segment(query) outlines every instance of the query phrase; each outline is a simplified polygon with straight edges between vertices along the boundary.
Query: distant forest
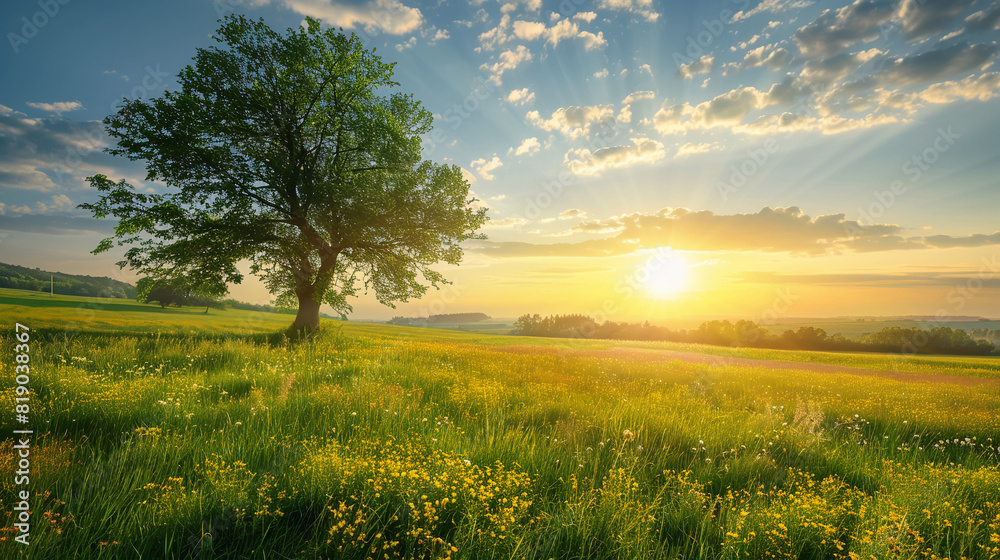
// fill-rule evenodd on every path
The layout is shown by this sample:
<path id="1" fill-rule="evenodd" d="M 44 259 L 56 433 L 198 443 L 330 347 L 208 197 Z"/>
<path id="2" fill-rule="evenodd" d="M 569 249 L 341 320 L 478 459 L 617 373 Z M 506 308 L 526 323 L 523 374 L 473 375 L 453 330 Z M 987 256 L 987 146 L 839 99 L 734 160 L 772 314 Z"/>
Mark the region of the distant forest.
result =
<path id="1" fill-rule="evenodd" d="M 1000 355 L 1000 330 L 974 329 L 972 335 L 963 330 L 944 327 L 929 329 L 890 327 L 863 336 L 858 340 L 849 339 L 840 334 L 828 335 L 823 329 L 812 327 L 801 327 L 797 330 L 786 330 L 782 335 L 772 335 L 766 328 L 752 321 L 707 321 L 694 330 L 673 330 L 647 323 L 606 322 L 598 324 L 591 317 L 583 315 L 559 315 L 542 317 L 536 314 L 521 316 L 515 323 L 511 334 L 526 336 L 684 342 L 727 346 L 820 351 L 866 351 L 915 354 Z"/>
<path id="2" fill-rule="evenodd" d="M 50 293 L 50 287 L 55 294 L 90 297 L 104 297 L 130 299 L 136 297 L 136 288 L 130 284 L 105 277 L 97 277 L 59 273 L 54 273 L 10 264 L 0 263 L 0 288 L 9 288 Z"/>
<path id="3" fill-rule="evenodd" d="M 453 323 L 471 323 L 491 319 L 491 317 L 483 313 L 455 313 L 453 314 L 447 314 L 431 315 L 428 317 L 407 317 L 397 316 L 388 321 L 388 324 L 418 326 L 428 324 Z"/>

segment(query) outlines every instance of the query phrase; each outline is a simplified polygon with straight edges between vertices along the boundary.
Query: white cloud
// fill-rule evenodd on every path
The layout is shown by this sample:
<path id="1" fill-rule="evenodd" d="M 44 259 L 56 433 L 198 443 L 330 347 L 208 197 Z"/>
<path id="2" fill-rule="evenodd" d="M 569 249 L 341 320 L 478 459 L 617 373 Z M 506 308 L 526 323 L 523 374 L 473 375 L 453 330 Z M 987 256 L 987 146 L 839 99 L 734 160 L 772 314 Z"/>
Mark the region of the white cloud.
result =
<path id="1" fill-rule="evenodd" d="M 470 165 L 484 180 L 490 181 L 495 179 L 495 176 L 491 172 L 503 165 L 502 161 L 495 155 L 488 162 L 485 158 L 480 158 L 471 162 Z"/>
<path id="2" fill-rule="evenodd" d="M 516 156 L 528 155 L 532 155 L 540 151 L 541 146 L 537 138 L 538 137 L 532 137 L 523 140 L 517 148 L 511 148 L 507 153 L 512 153 Z"/>
<path id="3" fill-rule="evenodd" d="M 72 206 L 72 202 L 67 196 L 63 194 L 53 195 L 52 194 L 53 208 L 58 209 L 64 209 Z"/>
<path id="4" fill-rule="evenodd" d="M 750 111 L 763 105 L 762 101 L 763 93 L 752 87 L 741 87 L 719 95 L 709 101 L 698 104 L 691 112 L 691 124 L 696 125 L 701 128 L 708 128 L 716 126 L 732 126 L 740 123 Z"/>
<path id="5" fill-rule="evenodd" d="M 835 114 L 844 110 L 852 111 L 865 110 L 872 106 L 878 97 L 888 102 L 907 97 L 904 93 L 895 91 L 899 86 L 916 86 L 935 82 L 954 74 L 960 75 L 992 63 L 994 57 L 1000 49 L 996 45 L 981 43 L 972 45 L 957 44 L 896 59 L 890 64 L 884 64 L 878 72 L 854 81 L 843 84 L 828 92 L 822 97 L 817 107 L 822 116 Z M 886 89 L 895 95 L 891 98 L 876 93 L 880 89 Z M 910 115 L 915 108 L 911 103 L 906 113 Z M 892 105 L 899 107 L 899 102 Z"/>
<path id="6" fill-rule="evenodd" d="M 549 119 L 542 119 L 537 111 L 530 111 L 526 116 L 527 121 L 531 124 L 547 131 L 558 131 L 570 138 L 575 139 L 588 136 L 592 125 L 597 124 L 608 124 L 614 119 L 614 112 L 610 104 L 601 106 L 572 106 L 564 108 L 560 108 L 553 112 Z"/>
<path id="7" fill-rule="evenodd" d="M 511 228 L 525 224 L 528 221 L 524 218 L 516 217 L 508 217 L 498 220 L 489 220 L 483 224 L 482 228 Z"/>
<path id="8" fill-rule="evenodd" d="M 397 0 L 376 0 L 360 3 L 339 2 L 332 0 L 277 0 L 296 13 L 321 19 L 327 24 L 338 27 L 353 28 L 363 28 L 369 32 L 379 31 L 390 34 L 399 35 L 413 32 L 423 24 L 423 16 L 418 8 L 409 7 Z"/>
<path id="9" fill-rule="evenodd" d="M 992 59 L 1000 50 L 996 44 L 981 43 L 972 45 L 957 44 L 897 59 L 887 70 L 876 75 L 878 82 L 883 83 L 913 85 L 939 79 L 954 74 L 969 71 L 983 66 Z"/>
<path id="10" fill-rule="evenodd" d="M 702 74 L 710 72 L 714 63 L 714 54 L 708 54 L 702 56 L 697 60 L 690 63 L 681 65 L 675 75 L 677 77 L 686 79 L 698 74 Z"/>
<path id="11" fill-rule="evenodd" d="M 660 108 L 654 115 L 653 122 L 655 129 L 662 134 L 683 133 L 686 129 L 682 122 L 685 115 L 690 114 L 691 107 L 688 103 L 680 104 L 670 104 L 669 99 L 665 99 Z"/>
<path id="12" fill-rule="evenodd" d="M 517 8 L 518 4 L 523 4 L 528 11 L 534 12 L 538 12 L 542 5 L 541 0 L 511 0 L 501 5 L 501 12 L 506 14 L 515 11 Z"/>
<path id="13" fill-rule="evenodd" d="M 756 41 L 760 39 L 760 34 L 755 34 L 748 40 L 744 42 L 739 43 L 739 49 L 745 49 L 749 46 L 752 46 Z"/>
<path id="14" fill-rule="evenodd" d="M 708 152 L 714 150 L 719 149 L 718 143 L 691 143 L 689 142 L 679 146 L 675 157 L 682 157 L 688 155 Z"/>
<path id="15" fill-rule="evenodd" d="M 123 161 L 102 153 L 102 149 L 109 145 L 109 138 L 101 121 L 77 121 L 61 117 L 29 118 L 20 112 L 0 105 L 0 192 L 4 189 L 50 192 L 56 191 L 59 187 L 74 189 L 84 185 L 84 177 L 98 173 L 118 178 L 126 176 L 133 185 L 143 185 L 132 177 L 134 170 L 142 168 L 141 164 Z"/>
<path id="16" fill-rule="evenodd" d="M 860 41 L 869 42 L 879 38 L 881 31 L 881 26 L 892 18 L 896 12 L 896 4 L 886 2 L 875 2 L 871 0 L 858 0 L 834 11 L 826 10 L 812 22 L 798 29 L 792 36 L 803 56 L 812 57 L 830 57 Z"/>
<path id="17" fill-rule="evenodd" d="M 510 23 L 511 19 L 509 14 L 504 14 L 497 26 L 482 33 L 478 37 L 481 46 L 474 49 L 477 53 L 483 50 L 491 51 L 499 48 L 511 40 L 511 36 L 506 32 L 510 27 Z"/>
<path id="18" fill-rule="evenodd" d="M 606 68 L 594 73 L 593 76 L 596 78 L 604 78 L 608 76 L 609 72 Z"/>
<path id="19" fill-rule="evenodd" d="M 994 2 L 989 8 L 973 13 L 965 19 L 966 28 L 971 32 L 975 32 L 995 30 L 1000 30 L 1000 2 Z"/>
<path id="20" fill-rule="evenodd" d="M 620 11 L 625 11 L 639 15 L 649 22 L 656 22 L 661 14 L 652 10 L 653 4 L 652 0 L 599 0 L 597 7 L 599 8 Z"/>
<path id="21" fill-rule="evenodd" d="M 602 46 L 606 43 L 601 32 L 596 35 L 586 31 L 581 31 L 576 23 L 563 18 L 550 28 L 540 22 L 518 20 L 513 23 L 513 30 L 514 36 L 520 39 L 530 41 L 544 38 L 546 43 L 556 47 L 561 40 L 576 38 L 583 39 L 585 50 L 590 50 Z"/>
<path id="22" fill-rule="evenodd" d="M 926 105 L 933 104 L 943 104 L 958 101 L 986 101 L 995 97 L 1000 97 L 1000 72 L 990 72 L 977 76 L 971 76 L 958 81 L 950 81 L 935 83 L 920 91 L 912 92 L 897 90 L 877 89 L 867 98 L 870 103 L 881 108 L 888 108 L 897 110 L 910 116 Z"/>
<path id="23" fill-rule="evenodd" d="M 804 83 L 817 90 L 822 90 L 842 80 L 857 70 L 864 64 L 886 53 L 876 48 L 866 50 L 855 53 L 840 53 L 828 58 L 807 61 L 799 77 Z"/>
<path id="24" fill-rule="evenodd" d="M 948 27 L 952 20 L 975 2 L 975 0 L 943 0 L 936 1 L 921 0 L 917 1 L 904 1 L 900 3 L 898 16 L 902 25 L 902 34 L 909 39 L 918 39 L 930 36 L 942 31 Z"/>
<path id="25" fill-rule="evenodd" d="M 791 105 L 797 96 L 804 92 L 791 74 L 782 82 L 774 84 L 766 93 L 753 87 L 740 87 L 693 106 L 688 103 L 672 104 L 666 99 L 654 115 L 652 124 L 660 134 L 676 134 L 698 129 L 702 130 L 717 127 L 728 127 L 744 132 L 751 132 L 752 130 L 738 128 L 752 111 L 778 105 Z M 764 114 L 763 119 L 770 118 Z"/>
<path id="26" fill-rule="evenodd" d="M 129 79 L 128 75 L 123 74 L 119 74 L 117 70 L 106 70 L 102 72 L 102 73 L 106 75 L 117 76 L 124 80 L 125 81 L 129 81 Z"/>
<path id="27" fill-rule="evenodd" d="M 777 70 L 787 65 L 791 59 L 791 55 L 786 49 L 772 45 L 764 45 L 748 51 L 740 65 L 741 69 L 748 69 L 767 65 L 773 70 Z"/>
<path id="28" fill-rule="evenodd" d="M 4 105 L 0 104 L 0 116 L 15 116 L 22 117 L 26 116 L 25 114 L 14 110 Z"/>
<path id="29" fill-rule="evenodd" d="M 581 31 L 577 37 L 583 40 L 585 50 L 592 50 L 596 48 L 602 47 L 606 44 L 606 40 L 604 39 L 603 32 L 600 32 L 596 35 L 590 32 L 585 31 Z"/>
<path id="30" fill-rule="evenodd" d="M 512 90 L 506 98 L 509 103 L 516 105 L 524 105 L 533 102 L 535 99 L 535 92 L 529 92 L 528 87 L 516 90 Z"/>
<path id="31" fill-rule="evenodd" d="M 401 52 L 404 50 L 411 49 L 416 45 L 417 40 L 415 36 L 408 39 L 405 43 L 397 44 L 396 49 Z"/>
<path id="32" fill-rule="evenodd" d="M 41 201 L 36 201 L 33 207 L 26 205 L 7 205 L 0 202 L 0 215 L 5 215 L 9 214 L 14 216 L 19 215 L 32 214 L 41 215 L 50 214 L 51 212 L 65 210 L 72 207 L 72 202 L 65 194 L 51 195 L 52 204 L 47 204 Z"/>
<path id="33" fill-rule="evenodd" d="M 639 163 L 653 163 L 666 156 L 663 144 L 657 141 L 646 138 L 631 138 L 632 145 L 623 145 L 599 149 L 593 152 L 588 149 L 571 149 L 565 154 L 564 162 L 572 173 L 579 175 L 598 175 L 605 170 L 630 166 Z"/>
<path id="34" fill-rule="evenodd" d="M 84 109 L 83 105 L 78 101 L 74 101 L 70 102 L 38 103 L 31 102 L 25 103 L 30 107 L 54 114 L 59 115 L 65 112 L 69 112 Z"/>
<path id="35" fill-rule="evenodd" d="M 974 100 L 985 101 L 1000 96 L 1000 72 L 989 72 L 976 77 L 971 76 L 959 81 L 950 81 L 933 84 L 917 95 L 924 102 L 937 104 L 950 102 L 956 100 Z"/>
<path id="36" fill-rule="evenodd" d="M 14 215 L 26 214 L 31 212 L 31 208 L 26 205 L 19 206 L 13 205 L 8 205 L 4 203 L 0 203 L 0 216 L 4 216 L 9 214 Z"/>
<path id="37" fill-rule="evenodd" d="M 574 15 L 572 19 L 576 19 L 584 21 L 588 23 L 592 22 L 596 18 L 597 14 L 591 11 L 585 12 L 580 12 Z"/>
<path id="38" fill-rule="evenodd" d="M 537 22 L 521 21 L 514 21 L 513 28 L 514 35 L 518 38 L 524 40 L 533 40 L 537 39 L 545 34 L 547 28 L 544 23 Z"/>
<path id="39" fill-rule="evenodd" d="M 648 90 L 643 91 L 637 91 L 632 93 L 627 96 L 622 100 L 622 104 L 630 104 L 642 100 L 651 99 L 655 97 L 655 92 Z"/>
<path id="40" fill-rule="evenodd" d="M 927 43 L 910 53 L 889 58 L 886 47 L 849 52 L 848 47 L 879 35 L 879 22 L 896 21 L 893 10 L 887 11 L 882 3 L 858 1 L 837 10 L 828 10 L 798 31 L 795 38 L 805 58 L 799 72 L 790 72 L 768 88 L 739 87 L 702 101 L 678 102 L 665 100 L 652 117 L 640 121 L 663 135 L 678 134 L 720 127 L 737 134 L 775 134 L 799 131 L 811 131 L 832 134 L 910 121 L 917 112 L 933 105 L 963 101 L 982 101 L 1000 96 L 1000 78 L 996 72 L 987 72 L 1000 56 L 1000 46 L 993 41 L 977 43 Z M 741 62 L 726 64 L 731 68 L 767 67 L 782 70 L 792 67 L 790 51 L 775 45 L 763 45 L 746 52 Z M 911 15 L 911 32 L 915 38 L 948 30 Z M 703 145 L 688 142 L 677 151 L 680 156 L 706 149 Z M 697 68 L 692 65 L 684 67 L 685 74 Z M 707 58 L 700 68 L 709 66 Z M 817 22 L 828 26 L 822 29 Z"/>
<path id="41" fill-rule="evenodd" d="M 618 116 L 616 118 L 619 122 L 626 123 L 630 123 L 632 118 L 631 105 L 624 105 L 619 112 Z"/>
<path id="42" fill-rule="evenodd" d="M 523 62 L 532 60 L 533 56 L 529 49 L 523 45 L 518 45 L 515 50 L 509 50 L 504 52 L 499 55 L 499 61 L 492 64 L 482 64 L 479 69 L 490 72 L 490 80 L 497 85 L 501 85 L 503 73 L 516 67 Z"/>
<path id="43" fill-rule="evenodd" d="M 551 223 L 558 220 L 562 221 L 576 219 L 584 219 L 587 215 L 585 211 L 574 208 L 565 210 L 556 216 L 540 220 L 540 223 Z M 548 236 L 559 236 L 572 234 L 572 232 L 567 233 L 558 234 L 551 234 Z"/>
<path id="44" fill-rule="evenodd" d="M 797 9 L 807 7 L 814 2 L 802 0 L 764 0 L 755 7 L 747 12 L 741 11 L 737 12 L 732 18 L 732 22 L 737 22 L 761 13 L 780 13 L 790 9 Z"/>

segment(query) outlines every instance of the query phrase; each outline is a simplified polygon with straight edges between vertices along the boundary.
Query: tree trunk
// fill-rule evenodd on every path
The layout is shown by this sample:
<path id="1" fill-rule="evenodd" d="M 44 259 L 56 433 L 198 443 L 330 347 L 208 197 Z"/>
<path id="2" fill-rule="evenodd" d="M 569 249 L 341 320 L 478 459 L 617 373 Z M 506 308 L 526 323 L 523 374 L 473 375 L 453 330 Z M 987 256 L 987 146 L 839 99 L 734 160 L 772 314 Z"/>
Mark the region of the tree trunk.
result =
<path id="1" fill-rule="evenodd" d="M 299 305 L 296 317 L 292 325 L 289 329 L 289 334 L 296 335 L 308 334 L 318 329 L 319 325 L 319 318 L 320 302 L 314 299 L 315 288 L 311 285 L 303 289 L 296 290 Z"/>

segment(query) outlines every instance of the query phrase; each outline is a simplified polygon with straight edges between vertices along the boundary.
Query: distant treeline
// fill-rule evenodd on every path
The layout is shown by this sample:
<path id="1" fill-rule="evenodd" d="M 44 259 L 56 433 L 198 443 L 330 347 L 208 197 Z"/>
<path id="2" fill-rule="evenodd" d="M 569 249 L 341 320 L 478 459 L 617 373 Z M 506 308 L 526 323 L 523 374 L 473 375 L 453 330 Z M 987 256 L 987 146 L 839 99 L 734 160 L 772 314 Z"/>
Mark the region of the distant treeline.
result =
<path id="1" fill-rule="evenodd" d="M 471 323 L 491 319 L 490 316 L 483 313 L 455 313 L 453 314 L 447 314 L 431 315 L 428 317 L 406 317 L 398 316 L 391 319 L 388 323 L 396 325 L 418 325 L 444 323 Z"/>
<path id="2" fill-rule="evenodd" d="M 136 297 L 136 288 L 130 284 L 105 277 L 96 277 L 56 273 L 9 264 L 0 263 L 0 288 L 9 288 L 50 293 L 50 287 L 55 294 L 89 297 L 106 297 L 130 299 Z"/>
<path id="3" fill-rule="evenodd" d="M 976 328 L 971 331 L 972 338 L 979 340 L 984 340 L 993 344 L 996 346 L 1000 347 L 1000 330 L 992 330 L 984 328 Z"/>
<path id="4" fill-rule="evenodd" d="M 812 327 L 801 327 L 797 330 L 786 330 L 782 335 L 772 335 L 766 328 L 752 321 L 742 320 L 735 323 L 725 320 L 704 322 L 695 330 L 673 330 L 647 323 L 632 323 L 608 321 L 599 324 L 590 317 L 583 315 L 559 315 L 542 317 L 536 314 L 522 316 L 515 322 L 512 334 L 526 336 L 684 342 L 729 346 L 822 351 L 868 351 L 894 353 L 977 355 L 1000 354 L 995 342 L 1000 332 L 977 329 L 994 338 L 978 340 L 963 330 L 944 327 L 929 329 L 887 327 L 878 332 L 867 334 L 856 340 L 849 339 L 840 334 L 828 335 L 823 329 Z"/>

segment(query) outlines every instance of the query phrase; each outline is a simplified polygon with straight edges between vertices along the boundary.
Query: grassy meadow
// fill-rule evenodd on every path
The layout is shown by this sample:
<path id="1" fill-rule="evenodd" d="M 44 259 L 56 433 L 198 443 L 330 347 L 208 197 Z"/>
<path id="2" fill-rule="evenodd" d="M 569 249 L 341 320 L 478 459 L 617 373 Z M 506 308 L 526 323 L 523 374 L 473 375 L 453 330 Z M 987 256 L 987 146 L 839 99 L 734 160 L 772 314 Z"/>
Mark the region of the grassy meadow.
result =
<path id="1" fill-rule="evenodd" d="M 14 477 L 5 474 L 0 485 L 0 557 L 47 558 L 609 559 L 614 558 L 1000 558 L 1000 363 L 996 358 L 910 357 L 719 348 L 660 343 L 519 338 L 325 320 L 319 337 L 291 345 L 276 336 L 292 316 L 196 309 L 162 309 L 120 300 L 87 300 L 0 290 L 1 335 L 0 428 L 2 473 L 15 472 L 15 403 L 15 321 L 30 327 L 31 545 L 14 543 Z M 785 369 L 582 355 L 612 348 L 676 351 L 936 374 L 934 381 L 902 382 L 884 376 Z"/>

